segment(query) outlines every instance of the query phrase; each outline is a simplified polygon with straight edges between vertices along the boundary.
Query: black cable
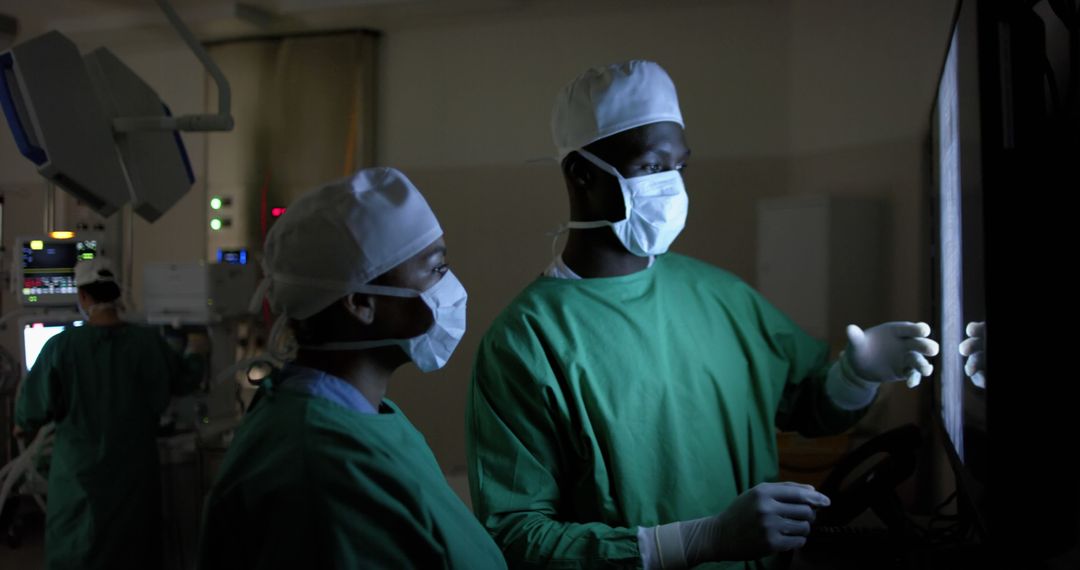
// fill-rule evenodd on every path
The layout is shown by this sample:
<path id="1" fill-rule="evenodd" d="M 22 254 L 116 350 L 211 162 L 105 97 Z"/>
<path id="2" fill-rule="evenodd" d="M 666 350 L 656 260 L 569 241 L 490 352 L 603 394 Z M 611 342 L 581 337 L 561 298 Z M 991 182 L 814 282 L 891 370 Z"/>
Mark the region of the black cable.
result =
<path id="1" fill-rule="evenodd" d="M 1080 0 L 1047 0 L 1053 13 L 1061 20 L 1069 35 L 1069 40 L 1070 71 L 1069 84 L 1065 90 L 1065 97 L 1061 113 L 1067 118 L 1075 118 L 1080 110 L 1073 108 L 1079 104 L 1078 89 L 1080 89 L 1080 51 L 1080 11 Z"/>
<path id="2" fill-rule="evenodd" d="M 933 509 L 933 512 L 937 513 L 945 507 L 950 503 L 956 500 L 958 496 L 958 490 L 955 490 Z"/>
<path id="3" fill-rule="evenodd" d="M 1076 24 L 1076 20 L 1078 12 L 1078 8 L 1074 8 L 1068 0 L 1048 0 L 1048 3 L 1055 14 L 1065 25 L 1067 29 L 1072 30 Z"/>
<path id="4" fill-rule="evenodd" d="M 1061 104 L 1057 86 L 1056 75 L 1048 58 L 1044 56 L 1043 63 L 1043 70 L 1050 92 L 1052 107 L 1052 115 L 1057 115 L 1064 112 Z"/>

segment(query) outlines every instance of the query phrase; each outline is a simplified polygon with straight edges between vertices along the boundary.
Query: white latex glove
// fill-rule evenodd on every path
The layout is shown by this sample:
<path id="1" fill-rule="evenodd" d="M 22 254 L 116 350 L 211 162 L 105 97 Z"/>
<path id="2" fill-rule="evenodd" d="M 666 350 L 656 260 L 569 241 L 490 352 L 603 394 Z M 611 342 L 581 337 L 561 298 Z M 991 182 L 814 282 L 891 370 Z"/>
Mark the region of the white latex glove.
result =
<path id="1" fill-rule="evenodd" d="M 738 496 L 724 512 L 718 515 L 689 521 L 684 521 L 640 529 L 639 542 L 654 541 L 655 547 L 642 548 L 645 569 L 662 569 L 690 568 L 706 562 L 737 560 L 753 560 L 773 553 L 797 549 L 805 544 L 816 509 L 830 505 L 829 499 L 809 485 L 789 482 L 777 483 L 762 483 Z"/>
<path id="2" fill-rule="evenodd" d="M 931 375 L 933 367 L 926 358 L 938 355 L 939 344 L 930 339 L 931 329 L 927 323 L 889 322 L 864 330 L 853 324 L 847 327 L 848 347 L 841 358 L 850 368 L 850 372 L 864 381 L 880 383 L 905 380 L 910 388 L 918 386 L 923 376 Z"/>
<path id="3" fill-rule="evenodd" d="M 967 338 L 959 346 L 959 353 L 967 358 L 965 366 L 965 372 L 975 386 L 985 389 L 986 385 L 985 354 L 985 322 L 972 322 L 967 324 L 966 329 Z"/>

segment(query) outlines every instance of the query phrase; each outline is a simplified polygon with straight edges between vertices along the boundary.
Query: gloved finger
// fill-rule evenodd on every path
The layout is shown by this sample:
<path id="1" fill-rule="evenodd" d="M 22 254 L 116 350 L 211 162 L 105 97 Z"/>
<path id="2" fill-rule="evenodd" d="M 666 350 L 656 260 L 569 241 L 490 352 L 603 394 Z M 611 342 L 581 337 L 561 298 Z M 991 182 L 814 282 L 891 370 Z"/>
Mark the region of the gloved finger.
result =
<path id="1" fill-rule="evenodd" d="M 939 346 L 937 342 L 928 338 L 913 338 L 905 341 L 904 345 L 906 350 L 918 352 L 927 356 L 933 357 L 939 353 Z"/>
<path id="2" fill-rule="evenodd" d="M 924 376 L 929 376 L 933 371 L 933 367 L 924 355 L 914 351 L 906 353 L 905 362 L 906 368 L 904 373 L 908 374 L 913 370 Z"/>
<path id="3" fill-rule="evenodd" d="M 974 385 L 979 388 L 984 389 L 986 388 L 986 377 L 984 372 L 979 371 L 971 376 L 971 380 Z"/>
<path id="4" fill-rule="evenodd" d="M 896 322 L 887 323 L 890 331 L 895 336 L 901 338 L 911 338 L 928 337 L 931 333 L 931 328 L 928 324 L 921 322 L 909 322 L 900 321 Z"/>
<path id="5" fill-rule="evenodd" d="M 821 493 L 815 490 L 793 485 L 775 485 L 768 488 L 767 492 L 772 499 L 780 503 L 799 504 L 821 507 L 826 507 L 831 503 L 828 497 Z"/>
<path id="6" fill-rule="evenodd" d="M 787 496 L 799 493 L 805 491 L 816 492 L 816 488 L 813 485 L 791 481 L 783 481 L 779 482 L 768 482 L 760 483 L 753 488 L 763 494 L 774 498 L 778 496 Z"/>
<path id="7" fill-rule="evenodd" d="M 811 526 L 809 522 L 805 521 L 799 521 L 786 519 L 782 519 L 779 529 L 781 533 L 786 536 L 806 536 L 810 534 L 811 530 Z"/>
<path id="8" fill-rule="evenodd" d="M 960 343 L 959 348 L 959 353 L 963 356 L 969 356 L 982 348 L 982 338 L 968 338 Z"/>
<path id="9" fill-rule="evenodd" d="M 849 344 L 853 350 L 858 350 L 865 346 L 866 343 L 864 331 L 858 326 L 853 324 L 849 324 L 846 329 L 846 334 Z"/>
<path id="10" fill-rule="evenodd" d="M 981 337 L 985 336 L 985 321 L 981 322 L 971 322 L 967 324 L 966 328 L 966 332 L 967 336 L 972 337 Z"/>
<path id="11" fill-rule="evenodd" d="M 782 482 L 774 483 L 770 483 L 770 485 L 783 485 L 792 486 L 804 489 L 808 489 L 814 492 L 816 489 L 813 485 L 791 481 L 784 481 Z"/>
<path id="12" fill-rule="evenodd" d="M 976 373 L 985 370 L 985 352 L 979 351 L 971 355 L 967 360 L 965 364 L 965 372 L 968 376 L 972 376 Z"/>
<path id="13" fill-rule="evenodd" d="M 814 508 L 808 505 L 803 504 L 777 503 L 775 512 L 783 518 L 792 520 L 813 522 L 816 518 L 816 513 Z"/>
<path id="14" fill-rule="evenodd" d="M 916 371 L 912 371 L 907 377 L 905 381 L 908 388 L 916 388 L 921 383 L 922 375 Z"/>
<path id="15" fill-rule="evenodd" d="M 806 538 L 802 536 L 792 536 L 780 535 L 770 542 L 774 550 L 780 552 L 784 552 L 801 548 L 806 544 Z"/>

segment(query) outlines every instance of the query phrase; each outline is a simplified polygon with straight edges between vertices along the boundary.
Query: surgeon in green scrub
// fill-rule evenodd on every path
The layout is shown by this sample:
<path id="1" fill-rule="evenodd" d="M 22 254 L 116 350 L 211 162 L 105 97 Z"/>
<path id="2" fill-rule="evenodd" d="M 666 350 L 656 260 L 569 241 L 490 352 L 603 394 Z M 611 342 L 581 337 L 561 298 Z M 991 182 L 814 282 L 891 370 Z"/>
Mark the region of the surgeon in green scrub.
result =
<path id="1" fill-rule="evenodd" d="M 871 328 L 848 327 L 849 345 L 840 361 L 830 362 L 826 344 L 809 336 L 742 280 L 727 271 L 667 250 L 685 224 L 689 203 L 681 174 L 691 158 L 674 84 L 661 66 L 649 61 L 632 61 L 588 70 L 564 88 L 553 105 L 552 130 L 570 200 L 569 236 L 563 253 L 498 316 L 481 341 L 468 400 L 467 425 L 470 484 L 474 508 L 513 568 L 684 568 L 705 565 L 726 568 L 761 568 L 777 563 L 776 554 L 803 546 L 816 512 L 830 500 L 807 485 L 778 481 L 776 427 L 810 436 L 838 433 L 855 424 L 872 402 L 881 382 L 905 380 L 912 385 L 933 369 L 926 359 L 938 351 L 926 324 L 894 322 Z"/>
<path id="2" fill-rule="evenodd" d="M 271 308 L 280 316 L 269 345 L 276 346 L 283 331 L 291 331 L 298 348 L 285 365 L 262 382 L 253 405 L 230 446 L 206 504 L 198 564 L 201 569 L 290 568 L 446 568 L 473 569 L 506 568 L 498 547 L 448 485 L 423 437 L 386 394 L 393 371 L 411 361 L 423 371 L 433 371 L 445 365 L 465 330 L 466 291 L 447 265 L 443 230 L 422 195 L 401 172 L 388 168 L 373 168 L 306 194 L 292 204 L 267 235 L 263 265 Z"/>
<path id="3" fill-rule="evenodd" d="M 55 422 L 55 439 L 49 469 L 45 545 L 47 569 L 154 569 L 162 565 L 160 472 L 156 439 L 160 418 L 171 396 L 192 390 L 202 378 L 207 344 L 205 336 L 189 337 L 187 357 L 176 354 L 156 330 L 123 322 L 118 313 L 119 287 L 110 262 L 103 257 L 77 263 L 75 275 L 80 310 L 87 315 L 85 326 L 69 328 L 47 341 L 19 390 L 15 410 L 16 434 L 31 435 L 47 423 Z"/>

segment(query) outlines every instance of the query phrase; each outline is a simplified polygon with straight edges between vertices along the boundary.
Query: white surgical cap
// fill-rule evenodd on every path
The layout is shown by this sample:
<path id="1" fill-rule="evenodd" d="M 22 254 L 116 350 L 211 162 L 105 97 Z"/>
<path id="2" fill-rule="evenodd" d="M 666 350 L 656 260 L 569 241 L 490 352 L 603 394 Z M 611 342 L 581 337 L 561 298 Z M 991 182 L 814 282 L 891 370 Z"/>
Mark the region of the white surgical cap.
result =
<path id="1" fill-rule="evenodd" d="M 560 160 L 571 152 L 603 138 L 637 127 L 653 123 L 670 121 L 685 127 L 679 106 L 674 84 L 663 68 L 651 61 L 633 60 L 628 62 L 593 68 L 583 73 L 563 88 L 556 98 L 552 113 L 551 125 L 553 138 Z"/>
<path id="2" fill-rule="evenodd" d="M 111 262 L 107 258 L 98 256 L 89 260 L 84 260 L 77 262 L 74 268 L 75 286 L 80 287 L 94 283 L 107 282 L 116 282 L 116 277 L 113 271 Z"/>
<path id="3" fill-rule="evenodd" d="M 266 238 L 263 265 L 271 308 L 275 313 L 294 319 L 305 319 L 422 251 L 443 234 L 435 215 L 417 188 L 398 170 L 391 168 L 370 168 L 305 194 L 288 206 L 285 214 L 274 224 Z"/>

